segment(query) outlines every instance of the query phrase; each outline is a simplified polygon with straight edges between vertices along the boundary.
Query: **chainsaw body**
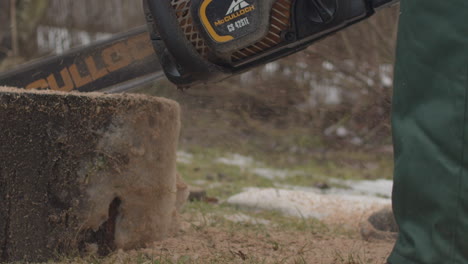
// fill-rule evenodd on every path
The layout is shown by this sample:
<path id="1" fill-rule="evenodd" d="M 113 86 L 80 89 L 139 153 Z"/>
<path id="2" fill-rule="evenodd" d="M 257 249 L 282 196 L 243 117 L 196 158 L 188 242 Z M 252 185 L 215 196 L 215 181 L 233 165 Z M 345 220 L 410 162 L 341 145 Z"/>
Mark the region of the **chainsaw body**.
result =
<path id="1" fill-rule="evenodd" d="M 30 89 L 49 89 L 63 91 L 96 91 L 119 92 L 128 91 L 141 84 L 151 82 L 165 75 L 171 81 L 183 89 L 198 84 L 216 82 L 302 50 L 318 40 L 371 16 L 377 9 L 399 2 L 399 0 L 143 0 L 147 25 L 93 44 L 71 50 L 63 54 L 42 59 L 22 65 L 15 69 L 0 73 L 0 85 L 19 87 Z"/>
<path id="2" fill-rule="evenodd" d="M 302 50 L 314 42 L 333 33 L 371 16 L 377 8 L 396 2 L 391 0 L 144 0 L 145 11 L 152 42 L 167 77 L 180 87 L 186 87 L 201 83 L 217 81 L 249 70 L 255 67 L 278 59 Z"/>

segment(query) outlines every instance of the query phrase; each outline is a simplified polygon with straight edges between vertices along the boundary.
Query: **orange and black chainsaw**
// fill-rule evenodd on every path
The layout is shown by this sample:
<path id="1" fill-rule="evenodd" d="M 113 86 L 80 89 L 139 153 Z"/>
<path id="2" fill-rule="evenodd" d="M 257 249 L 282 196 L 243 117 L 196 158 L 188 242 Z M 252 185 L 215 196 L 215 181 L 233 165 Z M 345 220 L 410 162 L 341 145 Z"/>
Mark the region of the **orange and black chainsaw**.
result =
<path id="1" fill-rule="evenodd" d="M 399 2 L 399 0 L 144 0 L 144 11 L 148 25 L 92 45 L 72 50 L 65 54 L 36 61 L 0 75 L 0 85 L 19 87 L 30 89 L 48 89 L 66 91 L 90 91 L 105 90 L 109 92 L 123 92 L 141 84 L 153 81 L 164 76 L 181 88 L 185 88 L 205 83 L 216 82 L 302 50 L 317 41 L 325 37 L 371 16 L 380 8 Z"/>

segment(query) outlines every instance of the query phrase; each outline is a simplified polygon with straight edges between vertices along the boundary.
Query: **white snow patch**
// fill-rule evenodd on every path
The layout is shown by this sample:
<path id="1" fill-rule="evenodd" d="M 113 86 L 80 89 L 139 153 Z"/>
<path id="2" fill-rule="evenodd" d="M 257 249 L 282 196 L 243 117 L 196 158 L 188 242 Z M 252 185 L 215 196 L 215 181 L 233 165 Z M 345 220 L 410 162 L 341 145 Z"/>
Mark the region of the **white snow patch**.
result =
<path id="1" fill-rule="evenodd" d="M 177 162 L 180 163 L 187 164 L 191 164 L 193 161 L 193 154 L 187 153 L 189 152 L 181 151 L 177 151 Z"/>
<path id="2" fill-rule="evenodd" d="M 280 65 L 276 62 L 271 62 L 273 63 L 269 63 L 265 65 L 264 70 L 267 73 L 273 73 L 278 71 L 280 67 Z"/>
<path id="3" fill-rule="evenodd" d="M 279 188 L 297 191 L 312 192 L 312 193 L 329 195 L 330 194 L 345 195 L 362 196 L 382 198 L 390 199 L 392 194 L 393 181 L 384 179 L 372 180 L 362 180 L 358 181 L 354 180 L 328 179 L 330 183 L 338 184 L 343 186 L 343 188 L 337 188 L 321 189 L 313 187 L 296 186 L 280 184 L 274 185 Z"/>
<path id="4" fill-rule="evenodd" d="M 207 181 L 202 179 L 198 179 L 193 181 L 192 180 L 192 184 L 196 185 L 197 186 L 205 186 L 207 185 Z"/>
<path id="5" fill-rule="evenodd" d="M 269 179 L 284 179 L 288 177 L 292 173 L 289 171 L 283 170 L 279 170 L 267 168 L 255 168 L 251 171 L 255 174 L 261 177 Z"/>
<path id="6" fill-rule="evenodd" d="M 339 126 L 336 130 L 336 135 L 340 137 L 346 137 L 349 133 L 348 129 L 342 126 Z"/>
<path id="7" fill-rule="evenodd" d="M 313 80 L 309 84 L 311 87 L 309 98 L 317 98 L 321 102 L 327 105 L 335 105 L 341 103 L 342 99 L 342 91 L 337 85 L 330 81 L 317 82 Z M 318 103 L 313 100 L 310 102 L 313 107 Z"/>
<path id="8" fill-rule="evenodd" d="M 247 72 L 240 75 L 240 79 L 242 84 L 246 84 L 252 81 L 253 78 L 255 77 L 252 71 L 248 72 Z"/>
<path id="9" fill-rule="evenodd" d="M 285 67 L 287 68 L 284 68 L 283 73 L 285 76 L 290 76 L 294 73 L 293 72 L 289 67 Z"/>
<path id="10" fill-rule="evenodd" d="M 351 189 L 353 193 L 358 194 L 372 196 L 377 196 L 381 197 L 390 198 L 392 194 L 393 184 L 393 180 L 380 179 L 376 180 L 352 181 L 350 180 L 346 181 L 342 181 L 338 180 L 335 182 L 345 185 Z"/>
<path id="11" fill-rule="evenodd" d="M 322 67 L 327 70 L 330 71 L 331 71 L 335 70 L 335 66 L 330 62 L 329 61 L 325 61 L 322 63 Z"/>
<path id="12" fill-rule="evenodd" d="M 373 86 L 375 85 L 375 81 L 374 80 L 370 78 L 366 78 L 367 85 L 372 87 Z"/>
<path id="13" fill-rule="evenodd" d="M 224 218 L 229 221 L 236 223 L 243 223 L 256 224 L 269 225 L 271 222 L 267 220 L 264 219 L 254 218 L 250 216 L 240 213 L 235 213 L 237 214 L 229 215 L 225 215 Z"/>
<path id="14" fill-rule="evenodd" d="M 300 61 L 296 63 L 297 66 L 302 69 L 306 69 L 308 68 L 308 64 L 304 62 Z"/>
<path id="15" fill-rule="evenodd" d="M 76 46 L 87 45 L 95 41 L 108 38 L 112 35 L 106 32 L 90 33 L 86 31 L 75 29 L 69 29 L 62 27 L 58 27 L 39 25 L 37 29 L 37 37 L 36 41 L 38 45 L 40 53 L 47 53 L 52 51 L 58 54 L 62 54 L 67 51 L 72 47 Z"/>
<path id="16" fill-rule="evenodd" d="M 329 105 L 336 105 L 340 103 L 341 103 L 341 92 L 339 88 L 332 86 L 322 86 L 325 98 L 324 99 L 326 104 Z"/>
<path id="17" fill-rule="evenodd" d="M 390 199 L 369 196 L 342 194 L 322 194 L 311 192 L 276 189 L 271 188 L 267 189 L 251 188 L 242 193 L 233 196 L 227 200 L 228 203 L 242 207 L 266 210 L 273 210 L 281 212 L 287 215 L 304 218 L 315 218 L 327 222 L 343 224 L 349 223 L 350 219 L 355 219 L 358 221 L 364 217 L 368 212 L 391 204 Z"/>
<path id="18" fill-rule="evenodd" d="M 231 154 L 227 157 L 223 157 L 216 159 L 217 164 L 218 163 L 221 163 L 227 165 L 237 166 L 241 168 L 244 168 L 252 166 L 254 163 L 254 162 L 253 158 L 245 156 L 238 154 Z"/>
<path id="19" fill-rule="evenodd" d="M 357 137 L 353 137 L 350 142 L 353 144 L 358 146 L 363 144 L 364 142 L 364 140 L 359 137 L 355 136 Z"/>
<path id="20" fill-rule="evenodd" d="M 379 67 L 379 69 L 380 77 L 382 85 L 385 87 L 392 87 L 393 85 L 393 80 L 392 76 L 393 72 L 393 65 L 389 64 L 384 64 Z"/>
<path id="21" fill-rule="evenodd" d="M 245 171 L 247 171 L 264 178 L 272 180 L 275 179 L 284 179 L 290 176 L 300 175 L 303 172 L 297 171 L 283 170 L 271 168 L 266 167 L 260 162 L 255 161 L 252 157 L 245 156 L 238 154 L 230 154 L 230 155 L 216 159 L 215 162 L 225 164 L 225 165 L 236 166 Z"/>

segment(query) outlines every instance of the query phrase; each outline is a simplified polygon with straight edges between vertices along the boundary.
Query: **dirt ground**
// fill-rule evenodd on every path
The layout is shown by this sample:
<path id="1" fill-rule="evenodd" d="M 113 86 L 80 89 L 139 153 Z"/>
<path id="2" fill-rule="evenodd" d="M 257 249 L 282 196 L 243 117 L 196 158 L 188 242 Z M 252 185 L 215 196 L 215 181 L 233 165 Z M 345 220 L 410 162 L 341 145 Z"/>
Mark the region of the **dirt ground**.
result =
<path id="1" fill-rule="evenodd" d="M 213 225 L 209 223 L 202 224 L 184 220 L 180 231 L 176 236 L 150 245 L 146 249 L 129 251 L 125 252 L 121 250 L 104 259 L 92 257 L 85 259 L 70 260 L 59 263 L 101 263 L 106 264 L 115 263 L 120 264 L 135 263 L 148 264 L 171 263 L 300 263 L 323 264 L 384 264 L 393 246 L 394 241 L 379 241 L 367 242 L 361 239 L 358 234 L 352 233 L 348 234 L 340 232 L 336 233 L 332 231 L 321 232 L 316 230 L 304 231 L 294 231 L 260 225 L 238 224 L 226 225 Z"/>
<path id="2" fill-rule="evenodd" d="M 350 264 L 373 263 L 371 264 L 384 264 L 394 244 L 388 241 L 372 242 L 366 242 L 362 240 L 338 236 L 337 237 L 323 236 L 305 233 L 273 232 L 266 235 L 252 232 L 246 233 L 238 233 L 227 230 L 222 230 L 215 228 L 209 228 L 202 231 L 190 231 L 164 241 L 156 243 L 151 247 L 143 250 L 126 252 L 119 251 L 100 263 L 208 263 L 296 263 L 329 264 L 335 263 Z"/>
<path id="3" fill-rule="evenodd" d="M 154 248 L 143 251 L 149 256 L 166 256 L 175 260 L 188 257 L 193 260 L 202 260 L 206 263 L 212 262 L 227 263 L 312 263 L 316 264 L 337 263 L 355 264 L 360 263 L 384 263 L 393 245 L 389 242 L 376 242 L 370 243 L 359 239 L 355 239 L 339 236 L 334 237 L 328 236 L 322 236 L 310 233 L 273 232 L 266 234 L 259 234 L 254 232 L 240 233 L 212 228 L 199 232 L 189 232 L 163 242 L 155 243 Z"/>

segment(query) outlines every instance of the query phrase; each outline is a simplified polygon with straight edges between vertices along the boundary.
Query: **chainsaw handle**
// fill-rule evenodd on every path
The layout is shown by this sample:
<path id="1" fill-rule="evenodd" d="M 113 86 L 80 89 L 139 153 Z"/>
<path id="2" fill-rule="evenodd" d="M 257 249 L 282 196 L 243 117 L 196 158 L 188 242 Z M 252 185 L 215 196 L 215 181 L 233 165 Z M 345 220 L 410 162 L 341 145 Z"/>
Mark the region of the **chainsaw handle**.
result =
<path id="1" fill-rule="evenodd" d="M 143 0 L 147 22 L 154 48 L 160 59 L 161 64 L 169 80 L 182 88 L 197 84 L 224 78 L 229 75 L 226 70 L 220 66 L 210 63 L 199 54 L 191 43 L 187 39 L 184 33 L 181 29 L 177 18 L 170 1 L 166 0 Z"/>
<path id="2" fill-rule="evenodd" d="M 169 52 L 165 45 L 167 45 L 163 39 L 169 41 L 168 45 L 176 49 L 180 46 L 179 42 L 183 42 L 177 37 L 180 35 L 175 32 L 170 38 L 166 37 L 168 35 L 165 29 L 170 28 L 177 32 L 178 25 L 171 23 L 171 22 L 175 21 L 168 10 L 170 10 L 170 1 L 143 0 L 145 10 L 146 18 L 152 42 L 160 61 L 166 75 L 170 81 L 178 85 L 182 85 L 191 81 L 190 75 L 187 75 L 182 72 L 182 68 L 180 58 L 192 58 L 183 52 L 185 51 L 175 52 Z M 176 58 L 171 54 L 176 53 Z M 165 12 L 158 12 L 161 10 L 165 10 Z"/>

